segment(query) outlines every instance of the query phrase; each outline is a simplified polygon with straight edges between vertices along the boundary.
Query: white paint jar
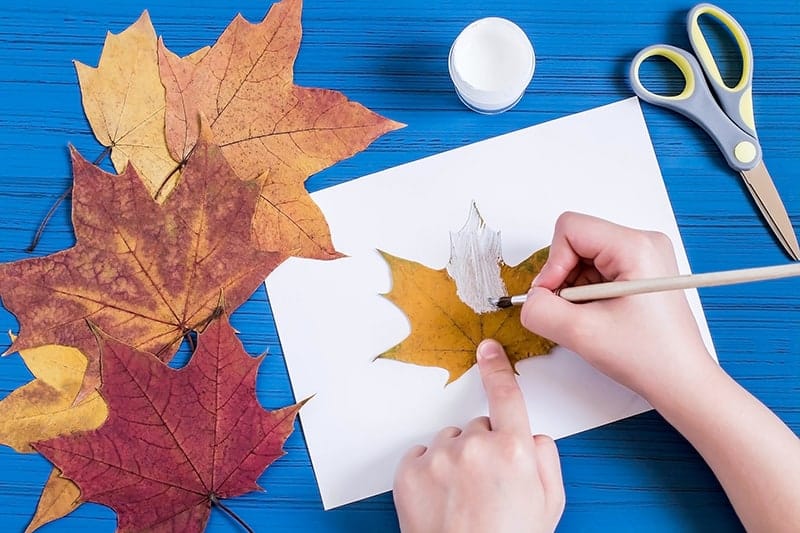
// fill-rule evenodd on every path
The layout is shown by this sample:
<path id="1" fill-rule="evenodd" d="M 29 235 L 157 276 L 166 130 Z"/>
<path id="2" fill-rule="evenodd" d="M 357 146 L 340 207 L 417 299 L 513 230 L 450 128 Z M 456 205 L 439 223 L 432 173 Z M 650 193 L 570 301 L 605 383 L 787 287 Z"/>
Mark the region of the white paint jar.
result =
<path id="1" fill-rule="evenodd" d="M 465 28 L 454 41 L 449 54 L 449 73 L 459 97 L 466 106 L 475 111 L 486 114 L 494 114 L 501 113 L 513 107 L 520 100 L 532 78 L 535 66 L 535 56 L 532 44 L 522 29 L 510 20 L 497 17 L 489 17 L 474 21 Z"/>

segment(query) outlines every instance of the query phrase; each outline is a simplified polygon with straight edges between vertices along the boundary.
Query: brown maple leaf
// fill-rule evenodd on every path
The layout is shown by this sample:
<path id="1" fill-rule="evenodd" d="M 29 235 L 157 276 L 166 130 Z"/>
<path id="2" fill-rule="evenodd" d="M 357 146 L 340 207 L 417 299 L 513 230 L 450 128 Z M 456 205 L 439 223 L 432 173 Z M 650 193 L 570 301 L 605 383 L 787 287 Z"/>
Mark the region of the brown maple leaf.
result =
<path id="1" fill-rule="evenodd" d="M 122 341 L 169 361 L 186 332 L 204 327 L 224 292 L 227 306 L 232 309 L 243 303 L 283 258 L 279 253 L 258 251 L 252 242 L 250 223 L 255 207 L 254 183 L 237 179 L 218 148 L 208 140 L 210 133 L 205 129 L 185 167 L 181 182 L 162 206 L 154 202 L 132 166 L 113 178 L 72 151 L 74 179 L 73 223 L 77 241 L 75 247 L 49 256 L 0 265 L 0 294 L 6 307 L 18 317 L 21 332 L 9 352 L 52 343 L 79 348 L 89 359 L 83 394 L 98 384 L 99 375 L 96 339 L 85 323 L 89 320 Z"/>
<path id="2" fill-rule="evenodd" d="M 94 68 L 75 61 L 80 86 L 84 111 L 98 141 L 109 149 L 115 169 L 121 173 L 130 162 L 153 196 L 164 200 L 180 176 L 179 163 L 171 157 L 167 148 L 165 133 L 165 91 L 159 76 L 156 34 L 146 10 L 137 21 L 119 34 L 107 34 L 98 66 Z M 208 46 L 186 57 L 186 61 L 196 62 L 208 52 Z"/>
<path id="3" fill-rule="evenodd" d="M 419 365 L 440 367 L 448 372 L 447 384 L 457 379 L 475 364 L 477 346 L 484 338 L 494 338 L 504 346 L 512 363 L 537 355 L 547 354 L 555 344 L 526 330 L 521 324 L 519 306 L 479 314 L 459 299 L 455 282 L 445 269 L 435 270 L 416 262 L 396 257 L 382 251 L 391 270 L 393 282 L 392 290 L 385 296 L 405 313 L 411 325 L 411 335 L 397 345 L 378 356 L 378 358 L 391 359 Z M 549 247 L 534 253 L 516 266 L 510 267 L 504 263 L 500 263 L 500 275 L 509 294 L 519 294 L 527 292 L 533 279 L 547 260 Z"/>
<path id="4" fill-rule="evenodd" d="M 336 91 L 300 87 L 293 84 L 293 65 L 301 40 L 301 0 L 283 0 L 273 6 L 262 22 L 253 25 L 239 15 L 233 20 L 207 54 L 197 63 L 176 57 L 159 41 L 159 64 L 162 80 L 167 91 L 166 138 L 173 158 L 182 162 L 191 151 L 197 137 L 197 115 L 201 114 L 209 118 L 215 137 L 234 170 L 243 179 L 261 178 L 263 182 L 254 228 L 260 247 L 267 250 L 292 250 L 293 255 L 323 259 L 339 257 L 332 244 L 327 224 L 302 185 L 308 176 L 360 151 L 381 135 L 402 125 L 379 116 Z M 273 230 L 277 225 L 294 229 L 276 234 Z"/>
<path id="5" fill-rule="evenodd" d="M 93 431 L 36 443 L 35 447 L 80 488 L 81 499 L 109 506 L 118 514 L 118 531 L 200 531 L 205 527 L 212 505 L 219 505 L 219 500 L 261 489 L 255 482 L 267 466 L 284 454 L 283 444 L 292 431 L 301 403 L 273 411 L 263 410 L 256 397 L 256 376 L 261 359 L 248 356 L 223 313 L 199 336 L 197 348 L 190 361 L 183 369 L 173 370 L 150 354 L 137 351 L 125 344 L 99 333 L 102 375 L 101 393 L 109 405 L 109 417 L 101 427 Z"/>

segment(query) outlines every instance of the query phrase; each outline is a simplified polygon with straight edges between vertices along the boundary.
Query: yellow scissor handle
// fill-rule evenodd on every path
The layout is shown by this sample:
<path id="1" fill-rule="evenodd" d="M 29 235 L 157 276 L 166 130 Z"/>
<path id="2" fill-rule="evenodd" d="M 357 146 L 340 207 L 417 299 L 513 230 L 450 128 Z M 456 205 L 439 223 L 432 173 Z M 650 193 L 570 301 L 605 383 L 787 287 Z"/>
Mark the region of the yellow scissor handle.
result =
<path id="1" fill-rule="evenodd" d="M 692 58 L 686 51 L 667 45 L 654 45 L 646 48 L 637 54 L 632 63 L 630 73 L 630 80 L 634 90 L 640 97 L 655 104 L 665 105 L 669 102 L 687 100 L 693 96 L 698 81 L 697 77 L 702 77 L 702 71 L 692 62 Z M 679 69 L 684 79 L 684 88 L 678 95 L 662 95 L 654 93 L 642 85 L 639 72 L 642 64 L 649 58 L 661 57 L 670 61 Z"/>
<path id="2" fill-rule="evenodd" d="M 728 13 L 717 6 L 702 2 L 689 11 L 687 18 L 687 27 L 692 47 L 705 74 L 721 105 L 730 118 L 752 136 L 756 136 L 752 97 L 753 54 L 750 42 L 742 26 Z M 707 15 L 717 20 L 729 30 L 735 41 L 742 58 L 742 71 L 738 82 L 733 88 L 726 84 L 700 26 L 699 20 L 702 15 Z"/>

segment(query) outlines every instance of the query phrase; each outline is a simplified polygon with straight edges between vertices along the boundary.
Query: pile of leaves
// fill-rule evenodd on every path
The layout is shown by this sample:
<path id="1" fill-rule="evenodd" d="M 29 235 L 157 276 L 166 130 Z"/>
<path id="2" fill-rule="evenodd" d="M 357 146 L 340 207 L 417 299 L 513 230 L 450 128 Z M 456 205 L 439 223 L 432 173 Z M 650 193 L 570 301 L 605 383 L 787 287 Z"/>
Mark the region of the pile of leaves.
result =
<path id="1" fill-rule="evenodd" d="M 0 402 L 0 441 L 22 452 L 38 451 L 55 465 L 28 531 L 67 514 L 85 500 L 105 504 L 117 513 L 119 530 L 200 531 L 206 526 L 211 506 L 227 509 L 220 500 L 257 490 L 256 479 L 280 455 L 302 402 L 273 411 L 262 409 L 256 397 L 256 377 L 260 359 L 247 355 L 226 317 L 249 297 L 273 269 L 290 256 L 328 260 L 338 258 L 325 218 L 303 187 L 308 176 L 366 148 L 377 137 L 401 126 L 374 113 L 334 91 L 300 87 L 293 83 L 293 65 L 301 40 L 301 0 L 283 0 L 272 7 L 262 22 L 253 24 L 237 15 L 213 45 L 180 58 L 158 39 L 147 13 L 119 35 L 108 34 L 97 69 L 76 63 L 85 114 L 96 137 L 110 155 L 116 173 L 107 173 L 71 149 L 73 174 L 72 215 L 76 245 L 52 255 L 0 265 L 0 296 L 21 326 L 7 353 L 19 351 L 35 378 Z M 190 363 L 178 371 L 167 366 L 182 343 L 197 341 Z"/>

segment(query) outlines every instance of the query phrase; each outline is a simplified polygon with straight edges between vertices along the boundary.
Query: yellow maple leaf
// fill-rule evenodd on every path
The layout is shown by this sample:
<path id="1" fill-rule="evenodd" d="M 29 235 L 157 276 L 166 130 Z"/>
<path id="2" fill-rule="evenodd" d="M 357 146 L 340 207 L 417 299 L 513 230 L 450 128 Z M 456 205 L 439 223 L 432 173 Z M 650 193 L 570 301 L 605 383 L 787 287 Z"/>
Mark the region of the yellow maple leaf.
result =
<path id="1" fill-rule="evenodd" d="M 23 533 L 31 533 L 46 524 L 63 517 L 70 513 L 79 506 L 80 490 L 73 482 L 63 477 L 60 470 L 54 467 L 42 491 L 34 516 Z"/>
<path id="2" fill-rule="evenodd" d="M 166 95 L 159 74 L 156 33 L 146 10 L 137 21 L 119 34 L 108 32 L 97 68 L 75 61 L 85 114 L 98 141 L 111 150 L 111 158 L 116 171 L 121 173 L 129 162 L 134 166 L 153 197 L 160 200 L 166 197 L 179 178 L 179 163 L 172 158 L 167 148 L 165 133 L 165 115 Z M 197 62 L 209 51 L 207 46 L 184 59 L 190 62 Z"/>
<path id="3" fill-rule="evenodd" d="M 63 346 L 46 345 L 18 352 L 35 379 L 15 390 L 0 402 L 0 442 L 24 453 L 33 452 L 32 443 L 78 432 L 92 430 L 103 424 L 108 414 L 107 404 L 95 389 L 79 404 L 74 403 L 82 384 L 87 365 L 87 358 L 77 349 Z M 34 531 L 43 525 L 68 514 L 78 506 L 79 489 L 72 481 L 62 478 L 58 470 L 54 468 L 43 490 L 35 515 L 26 529 L 26 533 Z"/>
<path id="4" fill-rule="evenodd" d="M 449 373 L 447 384 L 457 379 L 475 364 L 477 346 L 484 338 L 494 338 L 504 346 L 512 363 L 534 356 L 547 354 L 555 344 L 526 330 L 520 323 L 520 308 L 516 306 L 487 313 L 478 314 L 459 299 L 455 282 L 445 269 L 435 270 L 416 262 L 400 258 L 381 251 L 391 270 L 393 281 L 392 290 L 384 296 L 404 311 L 411 325 L 411 333 L 405 340 L 378 356 L 378 358 L 389 359 L 425 366 L 441 367 Z M 513 268 L 500 262 L 500 274 L 509 294 L 526 293 L 533 279 L 547 260 L 549 247 L 536 252 Z"/>
<path id="5" fill-rule="evenodd" d="M 63 346 L 48 345 L 20 351 L 20 355 L 35 379 L 15 390 L 0 402 L 0 444 L 4 444 L 24 453 L 33 452 L 31 443 L 81 431 L 87 431 L 99 427 L 105 420 L 108 413 L 106 404 L 98 392 L 94 391 L 77 405 L 73 405 L 82 384 L 87 364 L 87 358 L 77 349 Z"/>

